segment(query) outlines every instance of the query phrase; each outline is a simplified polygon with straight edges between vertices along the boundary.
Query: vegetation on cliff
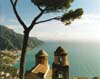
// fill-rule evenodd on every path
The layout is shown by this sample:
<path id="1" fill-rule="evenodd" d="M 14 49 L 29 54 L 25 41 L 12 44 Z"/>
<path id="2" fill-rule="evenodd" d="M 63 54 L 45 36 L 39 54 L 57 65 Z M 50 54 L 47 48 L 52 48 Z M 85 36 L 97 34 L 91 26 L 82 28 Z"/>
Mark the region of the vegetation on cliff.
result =
<path id="1" fill-rule="evenodd" d="M 0 25 L 0 50 L 5 50 L 5 49 L 9 50 L 13 50 L 18 49 L 19 51 L 22 47 L 23 39 L 23 35 L 19 34 L 15 32 L 11 29 L 9 29 L 9 28 L 2 25 Z M 36 37 L 30 37 L 28 41 L 28 48 L 33 48 L 43 43 L 40 39 L 39 41 Z"/>
<path id="2" fill-rule="evenodd" d="M 7 52 L 9 51 L 1 52 L 0 50 L 0 79 L 16 79 L 17 77 L 18 72 L 17 74 L 18 71 L 19 70 L 12 65 L 14 64 L 19 60 L 19 56 L 18 55 L 13 53 L 14 52 Z"/>

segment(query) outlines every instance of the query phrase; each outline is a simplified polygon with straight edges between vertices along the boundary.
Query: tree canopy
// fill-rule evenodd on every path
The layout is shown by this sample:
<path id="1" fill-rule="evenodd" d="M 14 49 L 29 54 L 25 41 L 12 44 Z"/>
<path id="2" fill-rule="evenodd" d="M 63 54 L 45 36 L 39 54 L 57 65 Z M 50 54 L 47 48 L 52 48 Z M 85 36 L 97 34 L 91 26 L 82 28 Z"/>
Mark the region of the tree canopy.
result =
<path id="1" fill-rule="evenodd" d="M 70 6 L 71 8 L 71 2 L 72 4 L 74 0 L 31 0 L 33 4 L 37 6 L 41 11 L 44 11 L 44 13 L 57 12 L 63 12 L 63 10 L 67 12 L 63 13 L 64 14 L 57 17 L 52 18 L 44 21 L 38 22 L 39 23 L 49 21 L 55 19 L 55 20 L 59 20 L 65 24 L 66 25 L 70 24 L 73 20 L 81 17 L 82 14 L 83 16 L 83 12 L 82 8 L 79 8 L 75 10 L 69 10 Z"/>
<path id="2" fill-rule="evenodd" d="M 58 11 L 62 9 L 67 9 L 72 5 L 70 4 L 74 1 L 72 0 L 32 0 L 33 3 L 38 6 L 42 7 L 46 7 L 47 11 L 46 9 L 47 12 Z"/>
<path id="3" fill-rule="evenodd" d="M 61 20 L 63 23 L 64 21 L 66 25 L 72 23 L 70 22 L 77 18 L 80 18 L 83 13 L 83 12 L 82 8 L 79 8 L 75 10 L 76 11 L 71 10 L 63 15 L 61 18 Z"/>

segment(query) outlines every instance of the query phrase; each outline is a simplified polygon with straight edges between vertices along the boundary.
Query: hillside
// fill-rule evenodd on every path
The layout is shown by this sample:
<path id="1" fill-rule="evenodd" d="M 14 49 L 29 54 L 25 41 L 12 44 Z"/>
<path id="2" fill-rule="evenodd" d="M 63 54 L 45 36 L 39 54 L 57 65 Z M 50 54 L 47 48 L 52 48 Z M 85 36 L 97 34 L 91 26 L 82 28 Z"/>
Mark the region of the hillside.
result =
<path id="1" fill-rule="evenodd" d="M 24 36 L 15 32 L 11 29 L 10 29 L 7 27 L 0 25 L 0 50 L 5 50 L 5 49 L 9 50 L 13 50 L 17 49 L 20 50 L 22 46 L 23 37 Z M 33 48 L 43 43 L 40 39 L 39 41 L 36 37 L 30 37 L 28 43 L 28 48 Z"/>

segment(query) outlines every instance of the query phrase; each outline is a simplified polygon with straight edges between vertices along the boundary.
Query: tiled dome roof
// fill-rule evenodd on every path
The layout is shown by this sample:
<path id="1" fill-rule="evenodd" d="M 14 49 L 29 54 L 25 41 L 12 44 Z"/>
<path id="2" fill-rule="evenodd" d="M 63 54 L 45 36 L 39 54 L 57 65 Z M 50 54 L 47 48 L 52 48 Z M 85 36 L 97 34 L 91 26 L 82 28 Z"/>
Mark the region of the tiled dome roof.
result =
<path id="1" fill-rule="evenodd" d="M 48 56 L 47 52 L 44 50 L 40 50 L 36 55 L 36 57 L 44 56 Z"/>
<path id="2" fill-rule="evenodd" d="M 54 53 L 57 57 L 58 56 L 67 55 L 67 52 L 60 46 L 59 46 Z"/>

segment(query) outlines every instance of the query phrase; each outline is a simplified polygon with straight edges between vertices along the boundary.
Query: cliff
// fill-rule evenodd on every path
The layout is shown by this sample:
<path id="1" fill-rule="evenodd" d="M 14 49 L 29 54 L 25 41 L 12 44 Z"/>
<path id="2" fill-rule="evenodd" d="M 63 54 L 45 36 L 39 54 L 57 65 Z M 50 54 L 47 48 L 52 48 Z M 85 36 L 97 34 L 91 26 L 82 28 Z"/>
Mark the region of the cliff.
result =
<path id="1" fill-rule="evenodd" d="M 19 34 L 15 32 L 11 29 L 10 29 L 7 27 L 0 25 L 0 50 L 5 50 L 5 49 L 9 50 L 13 50 L 17 49 L 20 50 L 22 46 L 23 40 L 23 35 L 21 34 Z M 28 43 L 28 48 L 33 48 L 43 43 L 43 41 L 39 40 L 35 37 L 30 37 Z"/>

